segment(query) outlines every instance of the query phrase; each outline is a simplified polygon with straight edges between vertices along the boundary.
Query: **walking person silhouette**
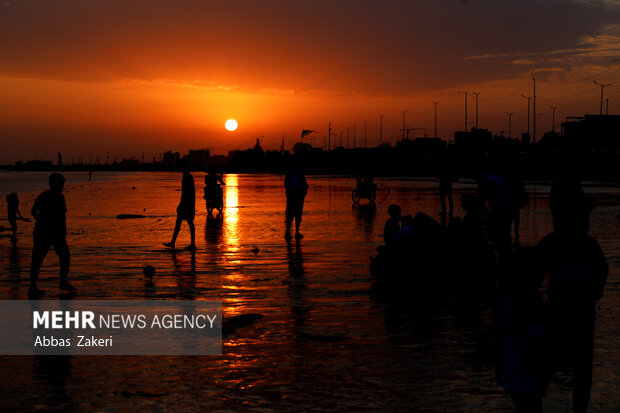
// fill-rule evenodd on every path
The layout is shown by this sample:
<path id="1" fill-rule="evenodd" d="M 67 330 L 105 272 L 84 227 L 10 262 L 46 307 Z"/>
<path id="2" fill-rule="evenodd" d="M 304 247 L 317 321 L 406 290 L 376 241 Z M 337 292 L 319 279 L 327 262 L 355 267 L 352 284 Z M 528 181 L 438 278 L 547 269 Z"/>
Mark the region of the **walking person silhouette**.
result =
<path id="1" fill-rule="evenodd" d="M 185 248 L 192 251 L 196 250 L 195 239 L 195 228 L 194 224 L 195 210 L 195 186 L 193 178 L 185 165 L 183 169 L 182 186 L 182 190 L 180 202 L 177 208 L 177 217 L 171 242 L 163 244 L 167 247 L 174 248 L 176 241 L 183 220 L 187 221 L 189 226 L 191 238 L 191 244 Z"/>
<path id="2" fill-rule="evenodd" d="M 59 258 L 60 266 L 60 280 L 59 289 L 67 291 L 76 291 L 75 287 L 68 283 L 67 278 L 70 266 L 70 254 L 66 239 L 66 214 L 67 210 L 64 196 L 62 193 L 64 189 L 65 178 L 60 173 L 52 173 L 49 177 L 50 190 L 41 193 L 37 198 L 31 210 L 32 214 L 36 221 L 33 236 L 33 245 L 30 275 L 29 298 L 36 298 L 45 292 L 37 288 L 37 282 L 40 268 L 50 248 L 53 247 Z"/>

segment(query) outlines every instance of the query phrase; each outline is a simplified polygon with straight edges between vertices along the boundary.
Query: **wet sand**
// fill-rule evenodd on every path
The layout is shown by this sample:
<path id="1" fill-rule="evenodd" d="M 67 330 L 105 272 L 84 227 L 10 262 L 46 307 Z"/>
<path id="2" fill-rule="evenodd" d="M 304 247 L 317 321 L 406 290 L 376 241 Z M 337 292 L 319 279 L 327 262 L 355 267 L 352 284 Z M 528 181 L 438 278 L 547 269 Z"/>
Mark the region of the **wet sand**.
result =
<path id="1" fill-rule="evenodd" d="M 197 252 L 166 250 L 162 244 L 171 238 L 180 191 L 181 173 L 95 173 L 89 182 L 85 173 L 69 173 L 65 193 L 68 209 L 68 241 L 72 255 L 71 281 L 79 290 L 79 299 L 222 299 L 225 317 L 248 313 L 261 313 L 265 318 L 224 338 L 222 356 L 186 357 L 0 357 L 0 394 L 5 408 L 26 411 L 40 409 L 118 411 L 158 410 L 162 411 L 335 409 L 342 410 L 493 411 L 512 409 L 510 399 L 494 381 L 493 317 L 490 304 L 466 305 L 450 299 L 406 312 L 371 298 L 368 259 L 381 243 L 387 205 L 398 202 L 408 214 L 422 211 L 438 218 L 437 183 L 432 180 L 385 179 L 377 197 L 377 211 L 350 208 L 354 178 L 310 177 L 302 227 L 303 241 L 287 245 L 284 239 L 284 202 L 283 177 L 267 175 L 226 175 L 224 218 L 208 221 L 201 197 L 204 174 L 194 173 L 197 191 Z M 610 273 L 597 323 L 591 411 L 620 411 L 620 350 L 620 293 L 618 289 L 620 261 L 620 188 L 593 184 L 585 187 L 598 203 L 591 220 L 591 235 L 596 237 L 608 258 Z M 20 223 L 20 241 L 15 249 L 6 238 L 0 238 L 0 298 L 26 300 L 32 224 Z M 522 212 L 522 244 L 533 245 L 552 229 L 547 199 L 548 185 L 528 185 L 532 203 Z M 544 405 L 551 411 L 566 411 L 570 406 L 570 387 L 566 375 L 559 375 L 550 389 Z M 40 287 L 47 291 L 46 299 L 57 299 L 57 258 L 51 251 L 42 270 Z M 22 214 L 28 217 L 40 181 L 45 185 L 47 173 L 23 178 L 32 192 L 20 192 Z M 455 215 L 463 215 L 459 207 L 460 192 L 474 190 L 474 183 L 456 183 L 455 188 Z M 140 273 L 147 263 L 157 268 L 153 285 L 149 285 Z M 177 246 L 189 244 L 189 232 L 184 223 Z M 144 219 L 116 220 L 121 213 L 148 215 Z"/>

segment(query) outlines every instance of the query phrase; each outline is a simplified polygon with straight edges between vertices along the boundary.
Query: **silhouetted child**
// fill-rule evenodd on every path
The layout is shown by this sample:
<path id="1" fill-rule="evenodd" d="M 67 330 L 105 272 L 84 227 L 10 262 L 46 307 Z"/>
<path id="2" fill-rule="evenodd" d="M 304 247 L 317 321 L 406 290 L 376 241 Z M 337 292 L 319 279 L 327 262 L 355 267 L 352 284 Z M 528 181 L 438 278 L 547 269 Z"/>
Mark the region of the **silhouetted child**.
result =
<path id="1" fill-rule="evenodd" d="M 195 239 L 195 228 L 194 224 L 195 210 L 195 184 L 192 176 L 186 167 L 184 167 L 182 181 L 182 190 L 180 202 L 177 208 L 177 217 L 173 234 L 172 239 L 170 243 L 164 243 L 165 246 L 171 248 L 175 248 L 175 243 L 183 220 L 187 221 L 190 229 L 191 243 L 185 248 L 191 251 L 196 250 Z"/>
<path id="2" fill-rule="evenodd" d="M 60 173 L 52 173 L 49 177 L 50 190 L 41 193 L 37 198 L 31 210 L 32 214 L 36 221 L 33 236 L 33 246 L 30 276 L 29 298 L 35 298 L 45 293 L 36 286 L 41 265 L 50 248 L 53 247 L 59 258 L 60 266 L 60 282 L 59 286 L 60 290 L 73 291 L 77 290 L 67 280 L 70 264 L 70 254 L 66 239 L 66 206 L 63 194 L 65 179 Z"/>
<path id="3" fill-rule="evenodd" d="M 388 213 L 390 217 L 386 222 L 384 228 L 384 237 L 385 245 L 387 246 L 391 244 L 393 235 L 401 228 L 400 223 L 402 211 L 400 205 L 393 204 L 388 207 Z"/>
<path id="4" fill-rule="evenodd" d="M 541 270 L 536 259 L 536 251 L 532 248 L 522 249 L 512 263 L 508 276 L 509 294 L 503 307 L 500 319 L 500 353 L 498 369 L 498 381 L 511 395 L 518 412 L 525 412 L 529 413 L 542 412 L 542 399 L 548 386 L 551 369 L 549 361 L 550 343 L 546 315 L 547 291 L 548 278 Z"/>
<path id="5" fill-rule="evenodd" d="M 19 210 L 19 201 L 17 193 L 12 192 L 6 196 L 7 207 L 8 221 L 11 227 L 12 232 L 12 236 L 11 241 L 14 243 L 18 242 L 16 237 L 17 231 L 17 219 L 24 219 Z"/>
<path id="6" fill-rule="evenodd" d="M 553 349 L 552 356 L 555 370 L 562 362 L 568 362 L 571 366 L 573 381 L 573 412 L 586 412 L 588 407 L 592 380 L 594 325 L 596 314 L 596 303 L 602 296 L 608 273 L 608 266 L 604 255 L 597 241 L 588 235 L 590 214 L 593 208 L 593 202 L 584 192 L 579 181 L 575 177 L 568 175 L 554 183 L 551 190 L 550 203 L 554 231 L 546 236 L 536 247 L 541 258 L 541 268 L 549 277 L 549 328 Z"/>

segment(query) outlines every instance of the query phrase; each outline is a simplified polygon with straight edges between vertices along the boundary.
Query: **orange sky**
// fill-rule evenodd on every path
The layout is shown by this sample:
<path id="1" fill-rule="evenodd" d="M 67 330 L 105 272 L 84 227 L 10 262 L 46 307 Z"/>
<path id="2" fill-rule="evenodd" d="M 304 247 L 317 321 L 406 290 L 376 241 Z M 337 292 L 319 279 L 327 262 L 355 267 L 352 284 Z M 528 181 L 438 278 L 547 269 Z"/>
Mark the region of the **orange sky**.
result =
<path id="1" fill-rule="evenodd" d="M 566 116 L 599 112 L 600 90 L 591 80 L 614 84 L 605 90 L 611 113 L 620 113 L 620 62 L 612 61 L 620 56 L 620 1 L 587 2 L 564 0 L 456 1 L 361 1 L 231 2 L 140 0 L 56 1 L 4 0 L 0 4 L 0 163 L 46 156 L 53 160 L 57 150 L 70 157 L 139 156 L 143 150 L 147 159 L 164 151 L 208 147 L 217 153 L 249 145 L 256 136 L 263 136 L 266 147 L 278 147 L 284 134 L 289 146 L 303 129 L 315 129 L 315 145 L 322 145 L 330 120 L 337 135 L 350 129 L 350 144 L 356 124 L 358 145 L 363 141 L 364 120 L 368 120 L 368 145 L 378 142 L 380 114 L 384 114 L 384 139 L 400 136 L 403 110 L 407 110 L 407 126 L 424 129 L 433 136 L 433 101 L 439 101 L 439 136 L 449 139 L 464 125 L 464 97 L 456 92 L 469 91 L 469 121 L 476 119 L 473 92 L 479 92 L 479 126 L 508 133 L 507 112 L 513 112 L 513 137 L 526 129 L 527 103 L 521 94 L 532 95 L 532 76 L 537 77 L 537 137 L 551 128 L 551 105 L 557 105 L 556 125 Z M 229 116 L 238 120 L 240 129 L 232 133 L 223 128 Z"/>

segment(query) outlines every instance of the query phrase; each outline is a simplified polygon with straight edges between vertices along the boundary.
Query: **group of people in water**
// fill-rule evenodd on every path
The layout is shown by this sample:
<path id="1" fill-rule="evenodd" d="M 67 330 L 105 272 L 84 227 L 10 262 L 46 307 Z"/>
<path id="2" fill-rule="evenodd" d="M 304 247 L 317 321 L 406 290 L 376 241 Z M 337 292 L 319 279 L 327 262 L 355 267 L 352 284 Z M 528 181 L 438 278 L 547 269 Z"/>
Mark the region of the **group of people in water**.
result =
<path id="1" fill-rule="evenodd" d="M 467 193 L 462 195 L 462 207 L 466 214 L 462 219 L 453 219 L 442 240 L 448 244 L 454 233 L 465 234 L 466 238 L 460 238 L 462 249 L 482 234 L 482 214 L 488 220 L 486 244 L 495 250 L 494 281 L 494 294 L 498 301 L 498 381 L 511 395 L 518 412 L 542 412 L 542 400 L 553 377 L 560 368 L 569 367 L 572 374 L 573 396 L 573 412 L 587 412 L 592 382 L 594 327 L 598 300 L 602 297 L 608 271 L 606 259 L 597 241 L 588 235 L 590 215 L 594 207 L 593 201 L 584 191 L 580 182 L 574 175 L 565 174 L 552 185 L 549 203 L 554 230 L 533 247 L 520 247 L 518 230 L 520 209 L 526 205 L 527 197 L 523 183 L 513 178 L 489 173 L 479 177 L 477 193 Z M 379 248 L 379 255 L 372 260 L 371 268 L 379 262 L 381 257 L 390 262 L 406 255 L 408 266 L 399 276 L 419 279 L 428 276 L 445 277 L 441 274 L 415 273 L 416 266 L 410 264 L 424 254 L 424 244 L 435 245 L 432 234 L 441 233 L 440 225 L 427 214 L 403 215 L 400 205 L 390 205 L 384 229 L 385 246 Z M 447 196 L 451 189 L 451 184 L 441 184 L 440 193 Z M 378 280 L 389 275 L 378 272 L 375 276 Z M 392 276 L 396 267 L 385 264 Z M 515 225 L 514 243 L 511 236 L 513 221 Z"/>
<path id="2" fill-rule="evenodd" d="M 541 412 L 543 396 L 555 372 L 566 362 L 570 365 L 573 377 L 573 408 L 575 412 L 585 412 L 588 406 L 592 379 L 594 328 L 597 301 L 602 297 L 608 271 L 606 259 L 597 241 L 588 235 L 590 217 L 594 204 L 575 177 L 567 173 L 552 185 L 549 204 L 553 220 L 553 230 L 534 247 L 519 247 L 519 216 L 528 199 L 523 183 L 511 176 L 487 173 L 479 177 L 477 193 L 463 193 L 460 206 L 466 212 L 464 218 L 453 218 L 452 176 L 440 180 L 440 196 L 448 199 L 449 210 L 442 201 L 442 216 L 449 215 L 452 219 L 449 227 L 445 228 L 427 214 L 404 215 L 400 205 L 389 205 L 383 236 L 385 243 L 371 264 L 371 271 L 377 280 L 439 278 L 438 272 L 447 268 L 437 263 L 450 261 L 435 254 L 442 244 L 456 243 L 461 254 L 456 264 L 464 271 L 464 262 L 481 251 L 483 259 L 472 261 L 472 274 L 483 272 L 481 262 L 492 260 L 491 271 L 495 295 L 503 298 L 498 310 L 500 351 L 498 357 L 498 378 L 501 385 L 510 393 L 518 412 Z M 46 255 L 52 247 L 60 260 L 60 290 L 73 292 L 77 289 L 67 281 L 70 264 L 70 255 L 66 237 L 66 206 L 63 192 L 65 180 L 60 173 L 52 173 L 49 177 L 49 189 L 38 196 L 31 210 L 35 222 L 28 294 L 33 300 L 45 293 L 37 287 L 39 270 Z M 304 202 L 308 187 L 301 160 L 296 154 L 284 179 L 286 199 L 286 240 L 292 240 L 292 224 L 295 220 L 295 239 L 303 239 L 300 229 Z M 164 246 L 174 248 L 182 222 L 187 220 L 192 242 L 185 248 L 195 251 L 195 185 L 191 173 L 185 167 L 181 183 L 182 190 L 172 239 Z M 12 193 L 7 198 L 9 220 L 15 243 L 18 219 L 24 219 L 19 211 L 17 194 Z M 212 171 L 205 176 L 205 198 L 221 193 L 222 175 Z M 483 240 L 483 210 L 488 222 L 487 240 Z M 465 277 L 463 285 L 472 283 L 473 279 Z M 515 226 L 514 243 L 512 236 L 513 222 Z M 406 264 L 393 266 L 394 261 Z"/>

